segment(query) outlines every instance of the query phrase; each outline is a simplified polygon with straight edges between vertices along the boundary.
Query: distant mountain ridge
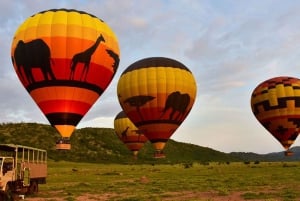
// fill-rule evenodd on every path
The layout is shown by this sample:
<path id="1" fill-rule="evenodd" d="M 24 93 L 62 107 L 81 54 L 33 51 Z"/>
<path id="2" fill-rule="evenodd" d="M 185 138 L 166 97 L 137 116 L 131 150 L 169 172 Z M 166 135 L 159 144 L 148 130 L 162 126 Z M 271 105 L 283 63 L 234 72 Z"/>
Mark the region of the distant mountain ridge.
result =
<path id="1" fill-rule="evenodd" d="M 260 154 L 249 152 L 233 152 L 229 153 L 231 156 L 236 157 L 242 160 L 243 161 L 299 161 L 300 159 L 300 146 L 295 146 L 290 149 L 294 154 L 291 156 L 285 156 L 284 151 L 279 152 L 275 152 L 264 154 Z"/>
<path id="2" fill-rule="evenodd" d="M 116 163 L 186 163 L 197 162 L 201 163 L 206 162 L 222 162 L 245 161 L 296 161 L 300 159 L 300 147 L 294 147 L 290 150 L 294 152 L 294 156 L 289 157 L 285 157 L 283 152 L 265 154 L 261 154 L 240 152 L 224 153 L 213 149 L 192 144 L 184 143 L 171 140 L 168 141 L 164 150 L 166 157 L 165 159 L 153 159 L 154 150 L 150 142 L 147 142 L 139 152 L 137 160 L 133 159 L 132 153 L 127 148 L 119 139 L 112 128 L 84 128 L 75 130 L 71 138 L 71 145 L 72 147 L 70 151 L 59 151 L 55 150 L 55 141 L 61 137 L 56 130 L 49 125 L 34 123 L 2 123 L 0 126 L 0 144 L 9 143 L 20 144 L 48 150 L 48 158 L 54 160 L 62 160 L 78 162 Z"/>

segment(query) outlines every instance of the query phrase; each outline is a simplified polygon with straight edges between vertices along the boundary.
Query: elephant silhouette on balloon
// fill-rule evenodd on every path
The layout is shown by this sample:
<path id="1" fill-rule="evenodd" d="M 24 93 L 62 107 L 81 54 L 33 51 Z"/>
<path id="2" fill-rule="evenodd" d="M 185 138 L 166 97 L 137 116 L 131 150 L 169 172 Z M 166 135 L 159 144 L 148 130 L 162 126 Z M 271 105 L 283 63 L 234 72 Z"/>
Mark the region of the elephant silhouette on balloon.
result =
<path id="1" fill-rule="evenodd" d="M 17 68 L 17 70 L 22 80 L 25 81 L 25 77 L 30 84 L 35 83 L 35 79 L 32 72 L 33 68 L 39 68 L 43 74 L 44 80 L 55 80 L 56 78 L 51 68 L 51 54 L 50 49 L 46 43 L 41 39 L 37 39 L 27 42 L 20 40 L 19 40 L 13 54 L 12 62 L 16 64 Z M 23 67 L 24 76 L 22 73 L 21 67 Z"/>
<path id="2" fill-rule="evenodd" d="M 162 112 L 161 118 L 165 115 L 168 110 L 171 110 L 169 117 L 169 120 L 174 120 L 178 121 L 181 116 L 183 118 L 186 113 L 187 113 L 187 109 L 190 103 L 190 98 L 189 94 L 182 94 L 178 91 L 177 91 L 175 92 L 174 92 L 169 95 L 168 95 L 167 99 L 165 103 L 165 106 Z M 174 115 L 177 113 L 176 118 Z"/>

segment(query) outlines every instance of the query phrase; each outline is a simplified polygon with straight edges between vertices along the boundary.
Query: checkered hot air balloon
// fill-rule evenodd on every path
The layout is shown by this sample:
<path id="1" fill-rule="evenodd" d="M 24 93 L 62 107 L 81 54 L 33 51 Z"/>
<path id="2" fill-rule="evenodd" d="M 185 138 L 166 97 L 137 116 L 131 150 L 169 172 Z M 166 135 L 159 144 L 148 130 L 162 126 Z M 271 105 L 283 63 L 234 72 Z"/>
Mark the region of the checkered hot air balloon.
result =
<path id="1" fill-rule="evenodd" d="M 192 73 L 185 65 L 173 59 L 162 57 L 153 57 L 140 60 L 132 64 L 122 73 L 118 82 L 117 91 L 120 104 L 126 114 L 129 118 L 144 134 L 153 145 L 156 151 L 155 157 L 164 157 L 163 150 L 167 141 L 188 115 L 192 107 L 195 100 L 197 87 L 196 82 Z"/>
<path id="2" fill-rule="evenodd" d="M 93 15 L 85 12 L 71 9 L 51 9 L 34 14 L 23 22 L 17 30 L 13 38 L 11 49 L 11 55 L 14 68 L 21 82 L 25 88 L 49 121 L 58 131 L 62 137 L 57 144 L 57 149 L 70 149 L 69 139 L 76 126 L 91 107 L 108 86 L 115 74 L 119 63 L 119 48 L 117 38 L 111 29 L 105 22 Z"/>
<path id="3" fill-rule="evenodd" d="M 276 77 L 265 81 L 258 85 L 254 90 L 251 97 L 251 105 L 252 111 L 255 116 L 260 123 L 279 141 L 286 151 L 285 154 L 288 155 L 292 155 L 292 153 L 289 149 L 296 139 L 299 133 L 300 123 L 300 80 L 293 77 L 289 77 L 283 76 L 281 77 Z"/>

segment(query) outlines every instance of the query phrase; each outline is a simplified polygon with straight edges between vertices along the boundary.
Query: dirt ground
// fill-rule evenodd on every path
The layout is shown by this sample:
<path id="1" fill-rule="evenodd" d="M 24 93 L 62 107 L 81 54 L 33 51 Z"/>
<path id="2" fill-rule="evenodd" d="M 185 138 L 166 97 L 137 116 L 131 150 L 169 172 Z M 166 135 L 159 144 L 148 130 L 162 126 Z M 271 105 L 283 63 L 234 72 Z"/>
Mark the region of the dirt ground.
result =
<path id="1" fill-rule="evenodd" d="M 244 192 L 234 192 L 229 195 L 218 195 L 217 193 L 213 192 L 201 192 L 197 193 L 193 192 L 173 192 L 168 194 L 161 200 L 164 201 L 190 201 L 188 200 L 197 201 L 195 200 L 202 201 L 244 201 L 246 200 L 241 197 Z M 117 196 L 119 195 L 111 193 L 107 193 L 105 194 L 86 194 L 76 197 L 75 201 L 105 201 L 112 200 Z M 65 197 L 59 197 L 58 198 L 57 193 L 53 193 L 53 198 L 52 196 L 47 198 L 40 196 L 42 197 L 25 197 L 24 201 L 65 201 L 68 199 Z M 262 200 L 250 199 L 252 200 L 250 201 L 264 201 Z M 279 199 L 275 201 L 280 201 L 280 199 Z M 126 198 L 125 196 L 124 199 Z"/>

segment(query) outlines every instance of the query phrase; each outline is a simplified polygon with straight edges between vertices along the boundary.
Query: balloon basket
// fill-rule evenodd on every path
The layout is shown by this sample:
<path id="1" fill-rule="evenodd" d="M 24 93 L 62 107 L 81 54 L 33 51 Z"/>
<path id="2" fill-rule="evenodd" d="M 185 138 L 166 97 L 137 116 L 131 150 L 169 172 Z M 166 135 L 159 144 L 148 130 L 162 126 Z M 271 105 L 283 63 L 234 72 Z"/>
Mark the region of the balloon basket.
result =
<path id="1" fill-rule="evenodd" d="M 166 157 L 164 153 L 160 150 L 158 152 L 157 150 L 154 154 L 154 158 L 165 158 Z"/>
<path id="2" fill-rule="evenodd" d="M 69 139 L 67 139 L 61 138 L 63 139 L 59 139 L 56 143 L 56 150 L 70 150 L 71 148 L 71 144 Z"/>
<path id="3" fill-rule="evenodd" d="M 288 150 L 284 152 L 284 155 L 287 156 L 293 156 L 294 154 L 295 153 L 289 150 Z"/>

